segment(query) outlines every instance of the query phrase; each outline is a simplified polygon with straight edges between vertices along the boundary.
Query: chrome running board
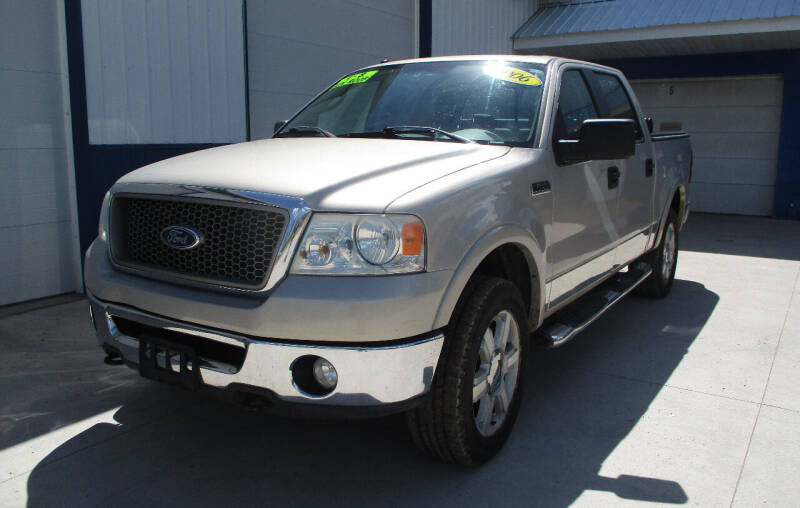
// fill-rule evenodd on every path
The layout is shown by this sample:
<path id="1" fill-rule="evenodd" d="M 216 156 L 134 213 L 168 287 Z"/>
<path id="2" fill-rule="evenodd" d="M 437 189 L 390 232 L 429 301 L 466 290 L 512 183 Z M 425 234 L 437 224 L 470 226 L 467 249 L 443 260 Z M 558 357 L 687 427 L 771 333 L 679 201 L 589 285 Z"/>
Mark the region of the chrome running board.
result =
<path id="1" fill-rule="evenodd" d="M 653 273 L 652 269 L 644 264 L 636 267 L 630 267 L 627 272 L 619 273 L 610 279 L 547 319 L 535 333 L 536 337 L 549 348 L 557 347 L 563 345 L 593 322 Z"/>

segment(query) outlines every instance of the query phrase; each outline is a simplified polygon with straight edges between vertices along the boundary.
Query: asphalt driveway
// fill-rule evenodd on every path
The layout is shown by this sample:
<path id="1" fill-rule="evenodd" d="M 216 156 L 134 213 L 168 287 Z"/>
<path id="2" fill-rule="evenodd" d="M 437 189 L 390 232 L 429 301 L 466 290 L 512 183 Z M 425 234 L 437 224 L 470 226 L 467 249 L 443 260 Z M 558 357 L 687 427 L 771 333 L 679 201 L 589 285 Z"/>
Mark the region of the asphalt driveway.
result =
<path id="1" fill-rule="evenodd" d="M 483 468 L 465 469 L 438 464 L 416 453 L 401 416 L 354 422 L 288 419 L 247 410 L 212 397 L 146 381 L 127 368 L 104 365 L 90 328 L 84 300 L 15 313 L 13 308 L 0 309 L 0 385 L 0 506 L 204 506 L 208 505 L 309 506 L 346 505 L 393 506 L 618 506 L 651 503 L 711 506 L 800 506 L 800 222 L 695 214 L 683 232 L 676 284 L 667 300 L 626 299 L 566 347 L 553 351 L 536 351 L 526 383 L 521 415 L 506 449 Z"/>

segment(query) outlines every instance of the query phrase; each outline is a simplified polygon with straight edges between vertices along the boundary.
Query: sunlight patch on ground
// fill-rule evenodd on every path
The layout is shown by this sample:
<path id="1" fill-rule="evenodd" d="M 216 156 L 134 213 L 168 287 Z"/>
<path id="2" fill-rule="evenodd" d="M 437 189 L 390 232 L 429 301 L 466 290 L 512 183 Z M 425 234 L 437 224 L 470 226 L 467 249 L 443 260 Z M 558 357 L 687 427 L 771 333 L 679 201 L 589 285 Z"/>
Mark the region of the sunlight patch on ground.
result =
<path id="1" fill-rule="evenodd" d="M 112 416 L 121 408 L 117 407 L 85 419 L 56 429 L 50 432 L 0 451 L 0 484 L 13 479 L 21 475 L 30 473 L 42 460 L 71 439 L 98 424 L 108 424 L 119 425 Z"/>

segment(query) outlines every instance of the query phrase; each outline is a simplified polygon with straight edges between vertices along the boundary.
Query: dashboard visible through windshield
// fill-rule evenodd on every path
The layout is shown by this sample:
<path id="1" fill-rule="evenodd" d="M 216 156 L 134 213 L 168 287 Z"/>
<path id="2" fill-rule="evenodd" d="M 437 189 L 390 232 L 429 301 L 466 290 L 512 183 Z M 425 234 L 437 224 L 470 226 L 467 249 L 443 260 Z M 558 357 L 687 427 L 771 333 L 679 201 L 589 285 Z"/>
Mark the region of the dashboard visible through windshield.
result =
<path id="1" fill-rule="evenodd" d="M 276 137 L 324 136 L 397 138 L 459 142 L 475 141 L 480 143 L 516 146 L 529 146 L 534 135 L 541 105 L 546 65 L 525 62 L 480 61 L 447 61 L 400 64 L 367 69 L 348 75 L 334 84 L 277 132 Z"/>

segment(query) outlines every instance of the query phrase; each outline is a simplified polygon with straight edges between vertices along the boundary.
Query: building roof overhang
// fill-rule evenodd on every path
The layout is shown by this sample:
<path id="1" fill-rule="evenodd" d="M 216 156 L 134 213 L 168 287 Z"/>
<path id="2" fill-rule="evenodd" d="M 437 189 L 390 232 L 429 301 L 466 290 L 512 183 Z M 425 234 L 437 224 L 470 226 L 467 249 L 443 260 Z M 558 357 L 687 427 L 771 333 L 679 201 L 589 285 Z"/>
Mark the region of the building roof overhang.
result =
<path id="1" fill-rule="evenodd" d="M 595 59 L 717 53 L 800 48 L 800 0 L 782 0 L 770 2 L 757 2 L 737 0 L 706 0 L 702 2 L 683 0 L 671 2 L 656 0 L 611 0 L 589 3 L 574 0 L 570 3 L 549 4 L 538 10 L 513 36 L 513 49 L 520 53 L 541 53 L 585 59 Z"/>

